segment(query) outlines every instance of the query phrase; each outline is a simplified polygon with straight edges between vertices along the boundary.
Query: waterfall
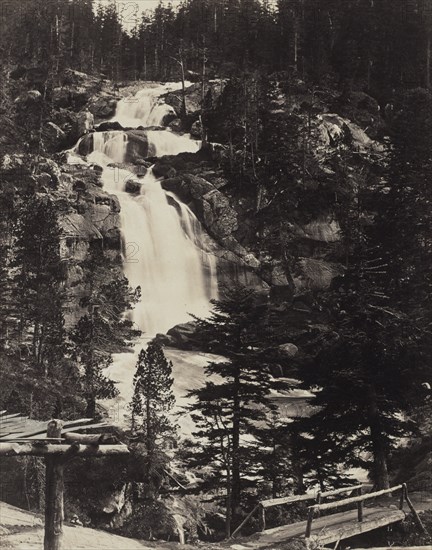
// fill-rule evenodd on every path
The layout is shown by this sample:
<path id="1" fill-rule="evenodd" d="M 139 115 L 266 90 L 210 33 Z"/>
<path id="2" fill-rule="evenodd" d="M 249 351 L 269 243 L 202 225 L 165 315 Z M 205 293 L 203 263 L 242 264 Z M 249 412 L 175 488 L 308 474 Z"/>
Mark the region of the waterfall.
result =
<path id="1" fill-rule="evenodd" d="M 178 85 L 169 84 L 167 85 L 160 85 L 138 91 L 134 96 L 125 98 L 119 101 L 117 107 L 116 112 L 112 120 L 120 123 L 123 127 L 154 126 L 158 126 L 163 124 L 164 118 L 168 115 L 176 116 L 175 111 L 172 107 L 163 102 L 161 98 L 163 94 L 176 88 Z"/>
<path id="2" fill-rule="evenodd" d="M 150 154 L 159 157 L 167 155 L 176 155 L 183 152 L 196 153 L 200 148 L 201 144 L 199 141 L 191 139 L 190 135 L 179 135 L 169 130 L 147 131 L 149 143 Z"/>
<path id="3" fill-rule="evenodd" d="M 144 178 L 137 176 L 128 170 L 108 165 L 124 162 L 128 141 L 127 132 L 109 131 L 93 133 L 93 151 L 87 159 L 102 166 L 103 170 L 101 177 L 105 190 L 118 196 L 121 207 L 121 226 L 123 238 L 124 269 L 131 286 L 141 288 L 141 301 L 132 312 L 133 319 L 146 336 L 152 336 L 159 332 L 165 332 L 174 325 L 190 320 L 189 312 L 202 317 L 209 313 L 209 300 L 217 296 L 216 258 L 207 251 L 206 237 L 199 222 L 188 206 L 184 204 L 172 193 L 165 192 L 150 168 Z M 185 135 L 178 135 L 168 130 L 148 131 L 149 149 L 155 156 L 174 155 L 184 151 L 196 152 L 201 144 Z M 155 96 L 154 89 L 139 94 L 139 101 L 120 101 L 116 116 L 131 121 L 150 121 L 161 115 L 164 109 Z M 131 195 L 125 192 L 126 182 L 132 179 L 140 184 L 141 191 L 139 195 Z"/>
<path id="4" fill-rule="evenodd" d="M 127 144 L 128 140 L 126 132 L 112 131 L 108 131 L 106 132 L 97 132 L 93 133 L 93 150 L 102 153 L 113 162 L 120 163 L 124 161 L 125 157 Z"/>

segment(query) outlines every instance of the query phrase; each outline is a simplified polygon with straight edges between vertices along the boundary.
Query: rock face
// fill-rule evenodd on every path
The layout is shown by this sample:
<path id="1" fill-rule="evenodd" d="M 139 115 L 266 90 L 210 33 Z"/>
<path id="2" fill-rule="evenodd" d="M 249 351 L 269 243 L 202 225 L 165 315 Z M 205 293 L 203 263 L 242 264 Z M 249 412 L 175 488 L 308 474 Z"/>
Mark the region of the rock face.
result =
<path id="1" fill-rule="evenodd" d="M 76 141 L 82 136 L 91 132 L 94 128 L 94 117 L 92 113 L 86 109 L 77 114 L 74 125 L 73 130 L 73 134 L 72 138 Z"/>
<path id="2" fill-rule="evenodd" d="M 168 177 L 161 182 L 165 190 L 172 192 L 192 209 L 210 236 L 213 240 L 210 244 L 211 251 L 218 259 L 218 278 L 222 287 L 226 285 L 231 286 L 233 282 L 254 287 L 258 290 L 267 290 L 268 286 L 262 279 L 258 273 L 260 262 L 254 255 L 240 244 L 234 235 L 239 226 L 237 211 L 230 205 L 230 200 L 209 181 L 197 175 L 188 173 L 183 173 L 172 178 Z M 169 175 L 168 161 L 164 161 L 164 169 L 160 170 L 161 163 L 156 164 L 153 170 L 158 174 L 165 173 Z"/>
<path id="3" fill-rule="evenodd" d="M 149 144 L 146 130 L 129 130 L 125 133 L 127 133 L 128 139 L 126 153 L 125 162 L 130 163 L 135 163 L 137 159 L 144 159 L 149 156 Z"/>
<path id="4" fill-rule="evenodd" d="M 90 111 L 96 119 L 104 119 L 111 118 L 115 114 L 118 98 L 112 95 L 106 94 L 97 97 L 91 101 L 88 107 Z"/>

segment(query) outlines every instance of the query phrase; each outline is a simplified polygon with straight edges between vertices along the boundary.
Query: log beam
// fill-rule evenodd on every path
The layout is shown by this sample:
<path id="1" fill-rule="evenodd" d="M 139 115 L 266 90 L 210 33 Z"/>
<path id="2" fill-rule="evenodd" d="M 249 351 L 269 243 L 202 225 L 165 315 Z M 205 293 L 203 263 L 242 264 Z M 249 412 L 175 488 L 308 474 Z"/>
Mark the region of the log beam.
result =
<path id="1" fill-rule="evenodd" d="M 36 443 L 18 443 L 14 442 L 8 443 L 0 443 L 0 456 L 36 456 L 40 457 L 55 456 L 60 456 L 65 454 L 73 445 L 67 444 L 43 443 L 43 440 Z M 127 446 L 123 444 L 107 445 L 85 445 L 74 443 L 76 450 L 76 455 L 82 457 L 98 457 L 110 455 L 120 455 L 129 453 Z"/>

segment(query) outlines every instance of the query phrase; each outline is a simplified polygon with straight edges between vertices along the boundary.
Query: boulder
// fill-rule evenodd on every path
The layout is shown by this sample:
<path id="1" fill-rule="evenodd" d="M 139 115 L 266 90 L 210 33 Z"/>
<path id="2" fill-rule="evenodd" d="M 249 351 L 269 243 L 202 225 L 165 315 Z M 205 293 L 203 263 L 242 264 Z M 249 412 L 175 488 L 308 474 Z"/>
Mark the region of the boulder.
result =
<path id="1" fill-rule="evenodd" d="M 158 178 L 166 178 L 170 179 L 175 177 L 177 172 L 176 171 L 172 166 L 163 162 L 159 162 L 154 165 L 153 170 L 154 175 Z"/>
<path id="2" fill-rule="evenodd" d="M 198 343 L 195 336 L 196 330 L 196 326 L 195 322 L 190 322 L 186 323 L 177 325 L 169 330 L 167 334 L 170 338 L 173 346 L 179 349 L 185 349 L 190 350 L 199 349 Z"/>
<path id="3" fill-rule="evenodd" d="M 132 194 L 139 194 L 141 190 L 141 183 L 137 181 L 132 179 L 128 179 L 126 182 L 125 187 L 125 191 Z"/>
<path id="4" fill-rule="evenodd" d="M 342 265 L 329 262 L 320 259 L 308 258 L 303 258 L 298 261 L 293 275 L 293 279 L 297 294 L 307 290 L 328 290 L 334 278 L 340 276 L 345 272 Z"/>
<path id="5" fill-rule="evenodd" d="M 127 132 L 128 140 L 126 149 L 125 162 L 128 163 L 135 163 L 135 161 L 148 157 L 149 146 L 147 134 L 146 130 L 128 130 Z"/>
<path id="6" fill-rule="evenodd" d="M 71 86 L 68 85 L 54 88 L 52 94 L 52 101 L 55 107 L 64 108 L 75 110 L 81 109 L 90 99 L 90 92 L 87 87 L 83 85 Z"/>
<path id="7" fill-rule="evenodd" d="M 112 131 L 121 131 L 124 129 L 122 125 L 119 122 L 115 121 L 106 121 L 108 122 L 103 122 L 97 126 L 96 130 L 97 132 Z"/>
<path id="8" fill-rule="evenodd" d="M 42 100 L 42 93 L 37 90 L 31 90 L 24 92 L 17 97 L 14 102 L 16 108 L 20 109 L 25 108 L 31 105 L 39 104 Z"/>
<path id="9" fill-rule="evenodd" d="M 90 133 L 82 137 L 78 144 L 78 153 L 83 156 L 87 156 L 89 154 L 93 151 L 93 134 Z"/>
<path id="10" fill-rule="evenodd" d="M 227 197 L 217 189 L 213 188 L 210 192 L 206 193 L 202 198 L 201 208 L 203 224 L 208 228 L 211 233 L 217 237 L 223 238 L 229 236 L 238 229 L 238 220 L 237 213 L 231 206 Z"/>
<path id="11" fill-rule="evenodd" d="M 183 124 L 180 118 L 175 118 L 175 119 L 171 121 L 168 125 L 168 128 L 177 133 L 181 133 L 183 130 Z"/>
<path id="12" fill-rule="evenodd" d="M 44 189 L 42 188 L 48 189 L 53 186 L 53 181 L 51 175 L 45 172 L 40 173 L 34 176 L 37 186 L 37 189 Z"/>
<path id="13" fill-rule="evenodd" d="M 75 141 L 79 139 L 82 136 L 91 132 L 94 128 L 94 115 L 87 110 L 83 111 L 79 112 L 76 116 L 72 132 Z"/>
<path id="14" fill-rule="evenodd" d="M 202 137 L 202 130 L 203 132 L 202 124 L 200 120 L 197 120 L 192 124 L 190 132 L 191 136 L 196 138 L 199 139 Z"/>
<path id="15" fill-rule="evenodd" d="M 102 95 L 91 101 L 88 107 L 90 111 L 96 118 L 101 119 L 111 118 L 115 114 L 117 105 L 117 98 L 111 95 Z"/>
<path id="16" fill-rule="evenodd" d="M 298 353 L 299 349 L 298 348 L 295 344 L 291 343 L 285 343 L 287 344 L 282 344 L 278 346 L 278 349 L 282 355 L 291 358 L 295 357 Z"/>

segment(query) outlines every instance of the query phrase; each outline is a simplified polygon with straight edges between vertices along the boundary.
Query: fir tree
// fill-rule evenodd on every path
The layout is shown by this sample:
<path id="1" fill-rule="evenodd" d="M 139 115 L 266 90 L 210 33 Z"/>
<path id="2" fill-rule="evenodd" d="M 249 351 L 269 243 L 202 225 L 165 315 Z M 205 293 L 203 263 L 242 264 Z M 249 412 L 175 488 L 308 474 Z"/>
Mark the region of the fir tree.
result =
<path id="1" fill-rule="evenodd" d="M 80 305 L 86 309 L 87 313 L 81 317 L 69 336 L 72 343 L 70 351 L 71 355 L 79 361 L 84 371 L 82 380 L 83 390 L 87 403 L 87 414 L 90 418 L 95 416 L 97 399 L 105 399 L 114 397 L 118 393 L 114 383 L 104 375 L 104 371 L 112 362 L 112 354 L 117 353 L 131 347 L 133 339 L 140 335 L 140 331 L 136 329 L 131 321 L 125 317 L 125 313 L 130 310 L 139 298 L 139 291 L 130 289 L 126 278 L 117 270 L 111 268 L 110 261 L 103 256 L 102 251 L 95 251 L 85 266 L 89 291 L 87 295 L 82 299 Z"/>
<path id="2" fill-rule="evenodd" d="M 31 354 L 35 366 L 47 376 L 65 352 L 65 337 L 63 311 L 64 306 L 63 275 L 60 254 L 60 232 L 55 208 L 50 199 L 34 196 L 21 205 L 15 226 L 15 246 L 13 264 L 16 268 L 15 273 L 15 296 L 19 308 L 21 338 L 25 341 L 27 335 L 31 332 Z"/>
<path id="3" fill-rule="evenodd" d="M 206 368 L 206 374 L 214 379 L 189 394 L 197 400 L 190 408 L 198 430 L 193 434 L 198 440 L 198 451 L 191 455 L 191 465 L 210 468 L 204 485 L 209 489 L 221 489 L 221 469 L 223 473 L 222 481 L 226 495 L 226 533 L 230 534 L 232 522 L 239 519 L 242 492 L 247 482 L 244 478 L 250 443 L 246 442 L 253 437 L 257 423 L 263 421 L 271 407 L 268 397 L 272 387 L 278 386 L 271 376 L 271 366 L 278 362 L 277 353 L 271 350 L 276 336 L 271 330 L 266 304 L 260 304 L 254 291 L 238 288 L 227 292 L 227 298 L 214 302 L 213 314 L 207 319 L 198 319 L 198 335 L 205 349 L 224 356 L 224 360 L 210 362 Z"/>
<path id="4" fill-rule="evenodd" d="M 132 432 L 138 444 L 135 449 L 136 456 L 141 465 L 142 477 L 139 481 L 144 481 L 147 498 L 154 499 L 160 487 L 169 459 L 165 451 L 169 438 L 173 436 L 175 432 L 170 415 L 175 403 L 172 387 L 173 382 L 172 373 L 172 364 L 166 358 L 162 349 L 159 344 L 153 342 L 145 349 L 140 352 L 134 377 L 134 392 L 130 406 L 132 414 Z"/>

